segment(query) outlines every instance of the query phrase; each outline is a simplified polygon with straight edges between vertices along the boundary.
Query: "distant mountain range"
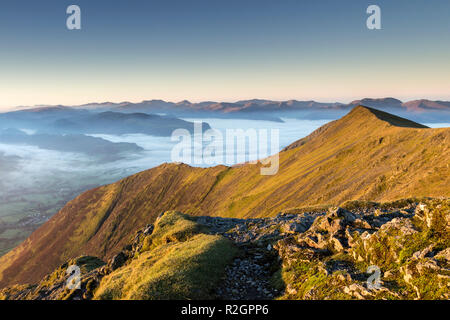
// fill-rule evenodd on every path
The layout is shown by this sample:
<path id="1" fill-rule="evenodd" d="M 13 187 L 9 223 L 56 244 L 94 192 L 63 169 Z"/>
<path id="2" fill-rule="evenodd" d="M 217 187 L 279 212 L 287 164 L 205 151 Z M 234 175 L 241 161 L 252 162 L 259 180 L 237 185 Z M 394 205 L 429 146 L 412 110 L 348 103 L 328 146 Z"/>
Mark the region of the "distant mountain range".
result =
<path id="1" fill-rule="evenodd" d="M 245 164 L 233 167 L 219 166 L 208 168 L 197 168 L 182 164 L 164 164 L 114 183 L 85 192 L 73 200 L 15 249 L 0 258 L 0 287 L 18 283 L 34 283 L 64 262 L 83 254 L 96 256 L 104 261 L 111 258 L 132 240 L 136 231 L 156 221 L 161 212 L 168 210 L 179 210 L 195 216 L 205 215 L 240 218 L 259 217 L 272 217 L 286 209 L 317 205 L 338 205 L 348 200 L 385 201 L 414 197 L 450 197 L 450 128 L 432 129 L 385 112 L 361 106 L 357 106 L 345 116 L 320 128 L 307 137 L 295 142 L 280 153 L 279 170 L 275 176 L 260 175 L 261 164 Z"/>
<path id="2" fill-rule="evenodd" d="M 217 102 L 209 101 L 196 103 L 192 103 L 186 100 L 177 103 L 160 100 L 148 100 L 137 103 L 128 102 L 114 103 L 109 102 L 101 103 L 94 103 L 76 106 L 80 108 L 100 108 L 113 109 L 130 112 L 159 111 L 178 111 L 182 110 L 197 111 L 209 111 L 227 113 L 270 111 L 290 111 L 297 110 L 301 111 L 310 110 L 347 110 L 359 105 L 365 105 L 380 109 L 397 109 L 416 112 L 439 111 L 445 110 L 450 111 L 450 102 L 444 101 L 433 101 L 424 99 L 404 102 L 394 98 L 383 98 L 379 99 L 366 98 L 353 101 L 347 104 L 337 102 L 329 103 L 325 103 L 313 101 L 299 101 L 295 100 L 279 101 L 256 99 L 250 100 L 243 100 L 232 103 L 226 102 Z"/>
<path id="3" fill-rule="evenodd" d="M 363 105 L 389 112 L 421 122 L 435 122 L 450 121 L 450 101 L 435 101 L 424 99 L 405 102 L 394 98 L 383 98 L 377 99 L 365 98 L 347 103 L 334 102 L 328 103 L 324 102 L 291 100 L 283 101 L 277 101 L 260 99 L 244 100 L 233 102 L 225 102 L 207 101 L 195 103 L 184 100 L 176 103 L 160 100 L 146 100 L 137 103 L 129 102 L 112 103 L 114 102 L 92 103 L 74 106 L 44 106 L 32 108 L 25 108 L 19 112 L 52 113 L 56 114 L 61 111 L 74 112 L 84 110 L 99 112 L 110 111 L 124 113 L 162 114 L 174 117 L 193 118 L 228 118 L 259 120 L 282 122 L 282 117 L 308 119 L 335 119 L 342 116 L 357 105 Z"/>

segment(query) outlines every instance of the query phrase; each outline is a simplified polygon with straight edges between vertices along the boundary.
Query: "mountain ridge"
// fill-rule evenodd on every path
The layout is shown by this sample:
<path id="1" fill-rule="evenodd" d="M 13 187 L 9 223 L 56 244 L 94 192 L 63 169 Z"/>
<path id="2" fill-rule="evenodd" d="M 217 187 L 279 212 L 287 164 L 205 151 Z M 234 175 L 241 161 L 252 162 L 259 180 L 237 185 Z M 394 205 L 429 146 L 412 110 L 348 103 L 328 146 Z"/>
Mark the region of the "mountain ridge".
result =
<path id="1" fill-rule="evenodd" d="M 154 111 L 179 111 L 183 110 L 200 111 L 222 111 L 226 113 L 234 113 L 242 111 L 248 112 L 255 111 L 288 111 L 335 110 L 349 110 L 359 105 L 369 105 L 375 108 L 381 109 L 413 112 L 450 111 L 450 102 L 446 101 L 426 99 L 420 99 L 408 101 L 402 101 L 398 99 L 390 97 L 385 98 L 364 98 L 347 103 L 337 102 L 320 102 L 312 100 L 297 100 L 293 99 L 284 101 L 280 100 L 255 99 L 241 100 L 233 102 L 217 101 L 211 101 L 191 102 L 187 100 L 183 100 L 178 102 L 165 101 L 160 99 L 144 100 L 140 102 L 132 102 L 128 101 L 118 102 L 93 102 L 80 105 L 64 106 L 63 105 L 51 106 L 24 107 L 18 110 L 27 110 L 46 111 L 50 108 L 63 109 L 63 108 L 88 109 L 108 109 L 131 112 Z"/>
<path id="2" fill-rule="evenodd" d="M 116 183 L 91 190 L 82 194 L 70 202 L 48 222 L 38 229 L 21 245 L 0 259 L 0 286 L 16 283 L 33 283 L 55 268 L 62 262 L 82 254 L 97 256 L 103 259 L 111 258 L 129 239 L 129 235 L 156 219 L 160 213 L 169 210 L 178 210 L 193 215 L 205 215 L 243 218 L 273 216 L 283 210 L 306 205 L 337 204 L 349 200 L 367 200 L 386 201 L 415 196 L 449 196 L 450 128 L 431 129 L 411 121 L 393 116 L 368 107 L 358 106 L 341 119 L 329 123 L 306 138 L 299 140 L 296 145 L 280 152 L 280 170 L 276 176 L 263 176 L 259 174 L 261 164 L 235 167 L 218 166 L 204 169 L 181 164 L 164 164 L 121 180 Z"/>

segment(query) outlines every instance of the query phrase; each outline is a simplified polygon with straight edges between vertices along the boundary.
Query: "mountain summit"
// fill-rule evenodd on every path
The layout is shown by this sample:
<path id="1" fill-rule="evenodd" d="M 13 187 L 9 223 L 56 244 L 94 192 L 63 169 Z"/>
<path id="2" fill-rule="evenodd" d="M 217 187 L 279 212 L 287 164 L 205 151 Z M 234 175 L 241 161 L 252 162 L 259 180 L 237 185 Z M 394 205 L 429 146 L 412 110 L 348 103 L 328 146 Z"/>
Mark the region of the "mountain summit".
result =
<path id="1" fill-rule="evenodd" d="M 386 201 L 412 197 L 437 197 L 450 195 L 450 128 L 431 129 L 414 122 L 377 110 L 361 106 L 357 106 L 343 118 L 329 123 L 280 152 L 280 168 L 278 174 L 271 176 L 260 176 L 260 165 L 245 164 L 237 167 L 218 166 L 210 168 L 196 168 L 183 164 L 165 164 L 129 177 L 110 185 L 100 187 L 86 192 L 70 202 L 17 248 L 0 258 L 0 287 L 17 283 L 34 283 L 62 263 L 81 254 L 96 256 L 104 260 L 109 259 L 118 253 L 136 231 L 155 221 L 162 211 L 177 210 L 196 216 L 201 215 L 244 218 L 274 216 L 281 211 L 291 208 L 323 204 L 336 205 L 348 200 Z"/>
<path id="2" fill-rule="evenodd" d="M 362 105 L 358 105 L 346 116 L 342 119 L 349 121 L 363 121 L 367 122 L 371 119 L 376 120 L 372 117 L 376 117 L 377 119 L 385 122 L 392 126 L 414 128 L 428 128 L 428 127 L 410 120 L 396 116 L 392 114 L 372 108 L 366 107 Z"/>

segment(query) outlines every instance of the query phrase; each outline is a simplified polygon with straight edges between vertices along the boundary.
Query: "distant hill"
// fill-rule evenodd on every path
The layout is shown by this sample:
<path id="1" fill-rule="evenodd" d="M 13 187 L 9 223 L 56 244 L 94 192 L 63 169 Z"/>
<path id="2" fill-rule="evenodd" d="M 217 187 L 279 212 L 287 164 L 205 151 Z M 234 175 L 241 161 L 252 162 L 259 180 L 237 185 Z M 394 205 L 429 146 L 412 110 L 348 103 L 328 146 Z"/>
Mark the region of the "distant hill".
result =
<path id="1" fill-rule="evenodd" d="M 193 132 L 194 128 L 194 123 L 176 118 L 172 116 L 167 116 L 143 113 L 125 113 L 108 111 L 100 112 L 93 112 L 88 110 L 59 106 L 54 107 L 43 107 L 32 109 L 23 110 L 0 114 L 0 129 L 16 128 L 19 129 L 32 129 L 42 133 L 77 134 L 129 134 L 138 133 L 159 136 L 170 136 L 174 130 L 181 128 Z M 203 123 L 203 131 L 211 128 L 207 123 Z"/>
<path id="2" fill-rule="evenodd" d="M 181 128 L 193 132 L 194 130 L 194 123 L 172 117 L 141 113 L 123 113 L 107 111 L 102 113 L 91 114 L 86 116 L 66 118 L 60 119 L 54 123 L 54 128 L 60 132 L 78 132 L 92 134 L 121 134 L 138 133 L 156 136 L 170 136 L 174 130 Z M 206 123 L 202 123 L 203 131 L 211 127 Z"/>
<path id="3" fill-rule="evenodd" d="M 446 101 L 433 101 L 425 99 L 403 102 L 397 99 L 393 98 L 388 98 L 376 99 L 364 98 L 366 99 L 358 100 L 354 101 L 349 104 L 350 107 L 354 107 L 358 105 L 362 105 L 371 106 L 371 107 L 385 110 L 396 110 L 401 112 L 422 113 L 427 112 L 450 111 L 450 102 Z"/>
<path id="4" fill-rule="evenodd" d="M 127 155 L 144 151 L 142 148 L 133 143 L 114 143 L 101 138 L 88 136 L 80 134 L 70 134 L 66 135 L 50 134 L 37 134 L 29 135 L 17 129 L 0 130 L 0 143 L 4 144 L 23 145 L 27 145 L 36 146 L 42 149 L 53 150 L 64 152 L 69 152 L 82 153 L 100 161 L 106 162 L 119 160 Z"/>
<path id="5" fill-rule="evenodd" d="M 35 282 L 65 261 L 83 254 L 97 256 L 103 260 L 111 258 L 129 241 L 129 237 L 137 230 L 154 221 L 161 212 L 168 210 L 179 210 L 190 214 L 246 218 L 272 216 L 283 210 L 307 205 L 336 204 L 349 200 L 387 201 L 402 198 L 427 196 L 431 197 L 450 196 L 450 128 L 431 129 L 417 123 L 371 108 L 357 106 L 345 116 L 322 127 L 307 137 L 296 142 L 280 153 L 280 168 L 278 174 L 271 176 L 260 176 L 260 165 L 246 164 L 232 168 L 223 166 L 204 169 L 181 164 L 165 164 L 129 177 L 113 184 L 94 189 L 84 193 L 70 202 L 17 248 L 0 258 L 0 285 Z"/>
<path id="6" fill-rule="evenodd" d="M 450 109 L 450 102 L 446 101 L 432 101 L 424 99 L 420 100 L 416 100 L 403 103 L 402 106 L 406 108 L 409 111 L 424 112 L 428 111 L 437 110 L 449 111 Z"/>
<path id="7" fill-rule="evenodd" d="M 364 99 L 352 101 L 348 106 L 355 107 L 359 105 L 363 105 L 368 106 L 379 109 L 400 109 L 400 111 L 403 107 L 403 102 L 397 99 L 393 98 L 386 98 L 376 99 L 368 98 L 364 98 Z"/>

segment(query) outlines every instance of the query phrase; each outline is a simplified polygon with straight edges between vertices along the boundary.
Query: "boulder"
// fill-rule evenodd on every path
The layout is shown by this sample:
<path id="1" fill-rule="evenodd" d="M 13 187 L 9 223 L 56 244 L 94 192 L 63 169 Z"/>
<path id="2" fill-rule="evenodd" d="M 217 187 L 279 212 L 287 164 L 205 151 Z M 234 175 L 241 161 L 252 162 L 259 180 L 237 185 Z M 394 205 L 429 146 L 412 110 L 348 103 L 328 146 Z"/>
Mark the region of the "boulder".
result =
<path id="1" fill-rule="evenodd" d="M 357 218 L 357 216 L 351 212 L 339 207 L 335 208 L 330 208 L 329 211 L 329 215 L 332 217 L 338 217 L 343 218 L 346 223 L 350 223 L 354 222 Z"/>
<path id="2" fill-rule="evenodd" d="M 154 229 L 154 225 L 147 225 L 144 230 L 144 232 L 143 230 L 144 235 L 147 235 L 145 236 L 150 235 L 152 234 Z"/>
<path id="3" fill-rule="evenodd" d="M 435 259 L 440 260 L 447 260 L 445 261 L 450 262 L 450 248 L 447 248 L 437 253 L 434 257 Z"/>
<path id="4" fill-rule="evenodd" d="M 122 252 L 121 252 L 115 256 L 110 260 L 109 265 L 112 270 L 115 270 L 123 266 L 127 259 L 127 256 Z"/>
<path id="5" fill-rule="evenodd" d="M 336 252 L 340 252 L 344 250 L 344 247 L 339 239 L 335 237 L 331 237 L 330 242 L 330 243 L 332 247 Z"/>
<path id="6" fill-rule="evenodd" d="M 281 226 L 281 231 L 285 233 L 302 233 L 306 231 L 307 227 L 304 225 L 300 223 L 296 222 L 288 222 L 290 223 L 286 223 Z"/>

